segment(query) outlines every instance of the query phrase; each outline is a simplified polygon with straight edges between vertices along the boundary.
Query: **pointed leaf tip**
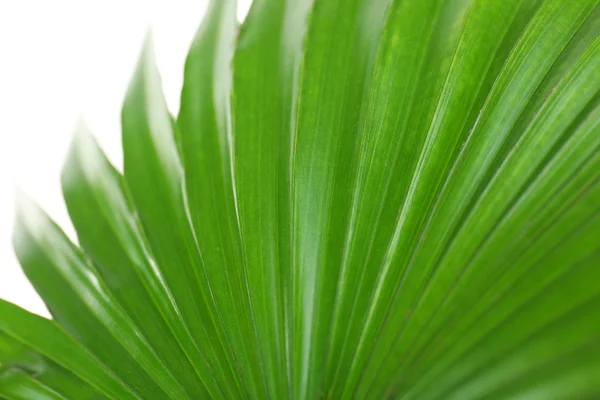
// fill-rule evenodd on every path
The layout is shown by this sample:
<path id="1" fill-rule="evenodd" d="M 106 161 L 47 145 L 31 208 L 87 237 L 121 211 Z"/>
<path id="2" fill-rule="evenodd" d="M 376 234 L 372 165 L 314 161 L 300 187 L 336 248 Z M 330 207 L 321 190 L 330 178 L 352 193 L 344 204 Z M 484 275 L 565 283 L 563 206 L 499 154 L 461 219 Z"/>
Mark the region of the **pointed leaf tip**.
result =
<path id="1" fill-rule="evenodd" d="M 40 232 L 43 227 L 47 224 L 48 218 L 40 206 L 23 190 L 17 186 L 14 194 L 16 214 L 15 231 L 17 226 L 21 224 L 28 229 L 31 233 Z"/>

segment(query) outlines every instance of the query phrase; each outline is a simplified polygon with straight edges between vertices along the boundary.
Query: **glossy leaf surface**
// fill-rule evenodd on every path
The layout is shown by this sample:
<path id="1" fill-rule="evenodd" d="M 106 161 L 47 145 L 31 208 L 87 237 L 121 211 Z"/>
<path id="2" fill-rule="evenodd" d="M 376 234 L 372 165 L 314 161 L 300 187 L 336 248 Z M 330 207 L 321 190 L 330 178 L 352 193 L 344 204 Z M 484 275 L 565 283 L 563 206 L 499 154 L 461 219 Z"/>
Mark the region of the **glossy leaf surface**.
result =
<path id="1" fill-rule="evenodd" d="M 63 192 L 81 246 L 74 246 L 31 200 L 20 196 L 14 242 L 22 267 L 52 312 L 54 322 L 39 318 L 0 301 L 0 397 L 11 399 L 407 399 L 591 399 L 600 396 L 600 6 L 598 0 L 314 0 L 256 0 L 241 27 L 235 20 L 236 1 L 214 1 L 209 7 L 187 56 L 180 111 L 175 118 L 167 111 L 150 37 L 144 44 L 122 111 L 124 174 L 112 167 L 83 123 L 79 124 L 62 176 Z"/>

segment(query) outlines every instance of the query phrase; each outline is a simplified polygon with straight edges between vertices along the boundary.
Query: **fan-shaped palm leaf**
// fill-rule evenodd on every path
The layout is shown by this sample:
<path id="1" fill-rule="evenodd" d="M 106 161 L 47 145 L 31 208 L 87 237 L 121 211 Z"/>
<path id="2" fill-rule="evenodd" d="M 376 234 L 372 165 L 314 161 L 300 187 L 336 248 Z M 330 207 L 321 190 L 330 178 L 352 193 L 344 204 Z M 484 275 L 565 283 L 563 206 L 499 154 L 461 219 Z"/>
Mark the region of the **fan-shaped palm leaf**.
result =
<path id="1" fill-rule="evenodd" d="M 9 399 L 349 399 L 583 399 L 600 397 L 600 7 L 597 0 L 256 0 L 241 28 L 235 21 L 235 0 L 212 2 L 187 58 L 180 113 L 175 119 L 167 112 L 150 39 L 145 44 L 122 109 L 124 175 L 111 166 L 83 123 L 79 124 L 62 177 L 64 197 L 80 243 L 79 249 L 26 197 L 20 196 L 14 242 L 23 269 L 48 306 L 55 320 L 47 321 L 0 301 L 0 396 Z"/>

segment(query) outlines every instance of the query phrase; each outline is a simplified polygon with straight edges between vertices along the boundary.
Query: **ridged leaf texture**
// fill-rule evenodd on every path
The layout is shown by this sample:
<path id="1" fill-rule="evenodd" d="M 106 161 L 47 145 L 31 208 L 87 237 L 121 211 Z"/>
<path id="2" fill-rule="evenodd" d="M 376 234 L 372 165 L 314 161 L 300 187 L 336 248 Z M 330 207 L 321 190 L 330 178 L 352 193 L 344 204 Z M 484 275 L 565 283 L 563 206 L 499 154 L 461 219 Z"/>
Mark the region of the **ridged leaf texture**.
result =
<path id="1" fill-rule="evenodd" d="M 598 0 L 255 0 L 245 22 L 237 24 L 235 0 L 212 1 L 188 53 L 179 114 L 172 117 L 166 106 L 150 37 L 145 42 L 122 108 L 123 173 L 112 167 L 83 121 L 78 124 L 62 176 L 64 198 L 79 241 L 75 246 L 33 201 L 20 193 L 13 242 L 22 267 L 54 317 L 47 320 L 0 301 L 0 397 L 11 400 L 174 399 L 426 399 L 600 399 L 600 7 Z"/>

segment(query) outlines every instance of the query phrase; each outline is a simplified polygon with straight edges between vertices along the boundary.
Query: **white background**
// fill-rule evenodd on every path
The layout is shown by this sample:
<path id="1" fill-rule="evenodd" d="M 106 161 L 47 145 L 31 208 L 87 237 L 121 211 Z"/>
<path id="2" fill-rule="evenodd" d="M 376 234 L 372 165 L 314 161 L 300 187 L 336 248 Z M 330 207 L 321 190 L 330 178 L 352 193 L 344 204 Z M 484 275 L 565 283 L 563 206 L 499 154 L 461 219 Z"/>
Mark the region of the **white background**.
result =
<path id="1" fill-rule="evenodd" d="M 41 315 L 49 316 L 46 308 L 22 273 L 12 249 L 11 237 L 14 214 L 14 187 L 18 186 L 37 201 L 71 238 L 75 236 L 62 199 L 60 187 L 60 172 L 77 118 L 83 117 L 114 164 L 121 170 L 122 158 L 120 138 L 120 106 L 143 40 L 148 30 L 152 29 L 158 62 L 168 106 L 174 112 L 178 111 L 184 59 L 189 45 L 207 6 L 207 0 L 0 0 L 0 297 Z M 251 0 L 239 0 L 238 18 L 242 19 L 249 8 Z"/>

